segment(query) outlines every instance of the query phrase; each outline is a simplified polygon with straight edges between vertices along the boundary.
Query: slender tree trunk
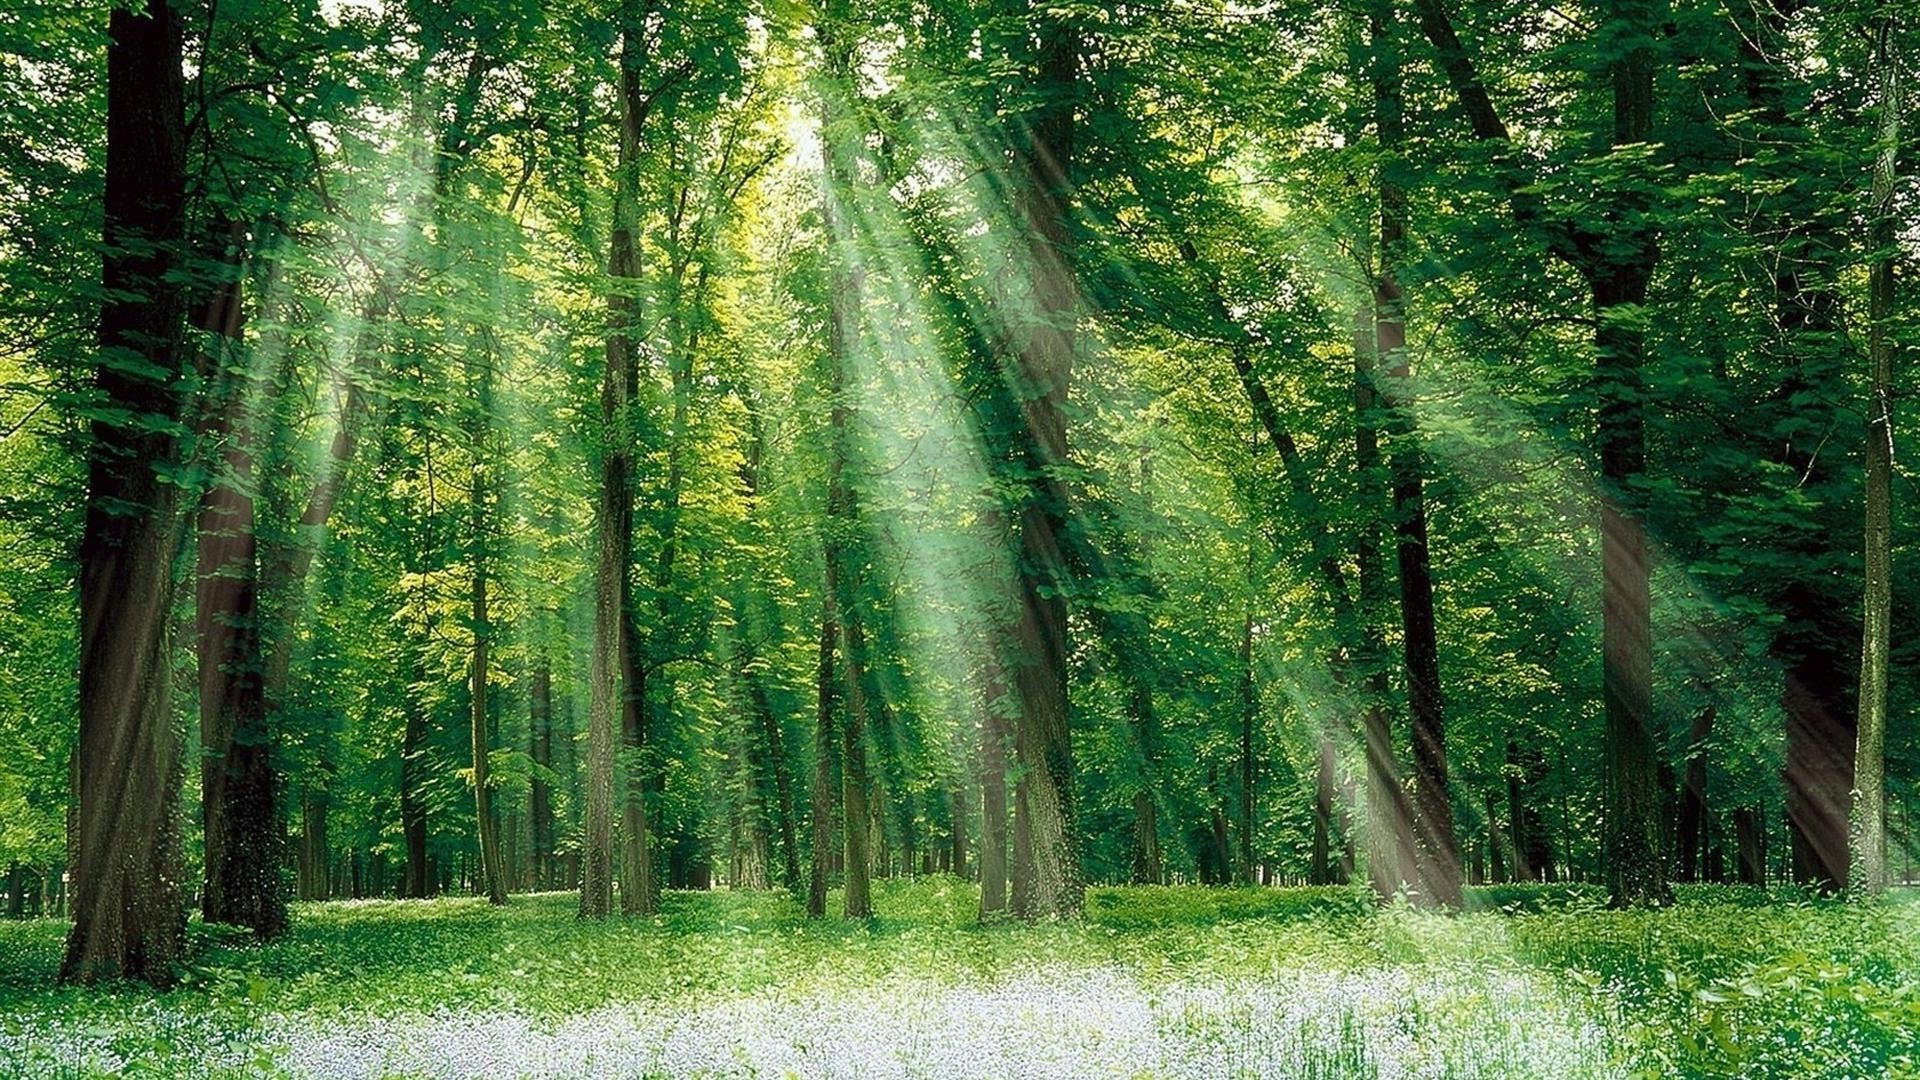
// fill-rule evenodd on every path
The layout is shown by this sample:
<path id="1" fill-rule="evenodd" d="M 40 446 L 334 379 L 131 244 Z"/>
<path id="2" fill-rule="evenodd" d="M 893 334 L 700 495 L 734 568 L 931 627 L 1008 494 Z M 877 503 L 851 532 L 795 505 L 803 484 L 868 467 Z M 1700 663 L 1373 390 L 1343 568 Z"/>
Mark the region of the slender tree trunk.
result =
<path id="1" fill-rule="evenodd" d="M 534 887 L 542 891 L 556 886 L 554 862 L 555 828 L 551 783 L 547 776 L 553 765 L 552 675 L 550 663 L 543 650 L 536 660 L 529 689 L 531 740 L 530 755 L 535 768 L 530 784 L 529 805 Z"/>
<path id="2" fill-rule="evenodd" d="M 1701 880 L 1707 812 L 1707 748 L 1715 717 L 1715 708 L 1710 705 L 1695 713 L 1689 732 L 1687 762 L 1684 770 L 1677 825 L 1677 879 L 1685 883 Z"/>
<path id="3" fill-rule="evenodd" d="M 142 424 L 99 419 L 92 424 L 86 507 L 79 557 L 79 735 L 75 753 L 71 840 L 75 916 L 60 974 L 65 981 L 94 982 L 123 976 L 170 983 L 183 932 L 178 794 L 182 770 L 181 735 L 170 714 L 172 564 L 184 522 L 176 488 L 161 482 L 153 466 L 174 459 L 173 439 L 162 432 L 182 415 L 172 381 L 181 374 L 186 293 L 177 276 L 184 237 L 185 155 L 181 26 L 169 0 L 147 0 L 145 13 L 116 7 L 108 27 L 103 293 L 95 383 L 102 406 L 140 418 Z"/>
<path id="4" fill-rule="evenodd" d="M 421 796 L 425 777 L 427 728 L 425 705 L 410 693 L 404 726 L 399 784 L 399 799 L 403 838 L 406 851 L 406 870 L 401 894 L 403 898 L 426 899 L 433 891 L 427 847 L 427 811 Z M 416 686 L 424 685 L 426 677 L 425 665 L 416 644 L 413 665 L 413 680 Z"/>
<path id="5" fill-rule="evenodd" d="M 1895 311 L 1895 262 L 1897 255 L 1893 201 L 1901 130 L 1902 92 L 1898 58 L 1893 51 L 1894 17 L 1884 13 L 1878 21 L 1873 63 L 1880 111 L 1877 152 L 1871 191 L 1869 341 L 1870 392 L 1866 464 L 1865 609 L 1850 839 L 1852 852 L 1851 887 L 1870 896 L 1884 892 L 1888 884 L 1885 766 L 1893 566 L 1892 561 L 1893 360 L 1894 344 L 1890 325 Z"/>
<path id="6" fill-rule="evenodd" d="M 491 748 L 488 701 L 492 628 L 490 621 L 486 509 L 488 494 L 484 461 L 486 443 L 484 434 L 491 405 L 490 376 L 484 375 L 478 398 L 480 411 L 470 487 L 471 540 L 474 544 L 470 611 L 473 639 L 470 676 L 470 710 L 472 765 L 480 861 L 480 877 L 490 904 L 506 904 L 507 884 L 498 817 L 495 812 L 490 771 Z"/>
<path id="7" fill-rule="evenodd" d="M 968 877 L 966 853 L 967 849 L 967 831 L 968 799 L 963 787 L 957 785 L 949 790 L 948 805 L 951 818 L 950 845 L 945 870 L 955 876 L 964 879 Z"/>
<path id="8" fill-rule="evenodd" d="M 1003 714 L 1006 690 L 998 661 L 988 658 L 980 701 L 980 783 L 982 794 L 982 832 L 979 852 L 982 917 L 1008 910 L 1008 802 L 1006 784 L 1006 763 L 1007 725 Z"/>
<path id="9" fill-rule="evenodd" d="M 842 734 L 842 781 L 844 816 L 845 871 L 843 877 L 843 917 L 860 920 L 873 916 L 869 878 L 871 865 L 867 823 L 872 815 L 868 802 L 870 780 L 867 774 L 865 735 L 867 712 L 864 693 L 862 663 L 863 640 L 859 622 L 853 618 L 847 606 L 842 607 L 843 616 L 847 617 L 843 668 L 846 687 L 846 706 Z"/>
<path id="10" fill-rule="evenodd" d="M 1323 738 L 1318 744 L 1314 806 L 1313 829 L 1310 853 L 1309 885 L 1330 885 L 1334 879 L 1332 848 L 1333 841 L 1334 787 L 1334 749 L 1331 741 Z"/>
<path id="11" fill-rule="evenodd" d="M 1361 523 L 1356 548 L 1360 602 L 1352 617 L 1360 622 L 1358 665 L 1363 682 L 1362 721 L 1367 780 L 1367 860 L 1369 885 L 1377 898 L 1388 899 L 1397 893 L 1413 868 L 1410 811 L 1401 781 L 1392 733 L 1386 646 L 1378 619 L 1387 602 L 1386 580 L 1377 519 L 1369 513 Z M 1354 333 L 1355 461 L 1363 506 L 1384 506 L 1377 428 L 1378 396 L 1375 388 L 1376 360 L 1371 312 L 1356 312 Z"/>
<path id="12" fill-rule="evenodd" d="M 1403 77 L 1393 3 L 1377 4 L 1373 18 L 1375 115 L 1383 158 L 1379 179 L 1379 263 L 1374 281 L 1375 351 L 1386 368 L 1385 398 L 1392 437 L 1389 455 L 1401 600 L 1402 637 L 1410 707 L 1414 790 L 1413 825 L 1419 860 L 1420 895 L 1439 906 L 1460 905 L 1460 867 L 1452 813 L 1424 493 L 1424 464 L 1412 413 L 1411 368 L 1404 323 L 1405 302 L 1395 268 L 1407 235 L 1407 199 L 1397 177 L 1405 135 Z"/>
<path id="13" fill-rule="evenodd" d="M 199 528 L 197 618 L 202 746 L 203 832 L 206 870 L 202 912 L 205 920 L 246 926 L 263 938 L 277 937 L 287 926 L 282 866 L 285 844 L 280 812 L 279 779 L 272 761 L 261 667 L 251 408 L 252 387 L 243 342 L 244 229 L 236 223 L 215 230 L 226 249 L 216 261 L 224 278 L 214 289 L 204 326 L 218 342 L 205 356 L 201 370 L 214 398 L 203 433 L 220 448 L 219 475 L 202 500 Z"/>
<path id="14" fill-rule="evenodd" d="M 1761 808 L 1749 806 L 1736 809 L 1734 816 L 1737 850 L 1737 879 L 1741 884 L 1764 886 L 1767 881 L 1764 826 L 1764 817 Z"/>
<path id="15" fill-rule="evenodd" d="M 300 874 L 299 898 L 304 900 L 323 901 L 331 898 L 332 890 L 328 874 L 329 856 L 328 822 L 331 796 L 324 788 L 310 786 L 303 789 L 301 797 L 301 843 L 299 860 Z"/>
<path id="16" fill-rule="evenodd" d="M 1253 640 L 1254 620 L 1250 596 L 1248 609 L 1243 620 L 1240 661 L 1242 674 L 1240 732 L 1239 849 L 1236 870 L 1238 882 L 1253 884 L 1253 842 L 1255 822 L 1257 764 L 1254 755 L 1255 731 L 1259 715 L 1259 703 L 1254 664 Z M 1327 783 L 1331 785 L 1331 743 L 1323 739 L 1321 752 L 1328 774 Z"/>
<path id="17" fill-rule="evenodd" d="M 825 917 L 829 883 L 834 805 L 833 764 L 836 746 L 833 718 L 835 691 L 835 655 L 837 636 L 834 594 L 838 590 L 834 560 L 828 559 L 825 565 L 826 581 L 823 586 L 819 654 L 816 684 L 817 702 L 814 738 L 814 775 L 810 793 L 811 863 L 807 899 L 807 914 L 813 918 Z"/>

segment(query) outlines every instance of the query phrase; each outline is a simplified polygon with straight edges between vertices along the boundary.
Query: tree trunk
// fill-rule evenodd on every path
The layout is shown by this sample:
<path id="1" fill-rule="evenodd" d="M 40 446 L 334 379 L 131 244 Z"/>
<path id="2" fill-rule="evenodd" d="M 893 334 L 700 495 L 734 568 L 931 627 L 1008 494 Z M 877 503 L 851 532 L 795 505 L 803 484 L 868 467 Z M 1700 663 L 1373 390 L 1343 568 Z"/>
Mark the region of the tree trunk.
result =
<path id="1" fill-rule="evenodd" d="M 1411 813 L 1401 781 L 1392 733 L 1386 646 L 1378 619 L 1387 602 L 1386 580 L 1377 517 L 1368 512 L 1361 525 L 1355 548 L 1360 602 L 1352 617 L 1359 622 L 1357 657 L 1362 681 L 1362 723 L 1367 779 L 1367 860 L 1369 884 L 1376 898 L 1388 899 L 1398 892 L 1413 868 Z M 1378 395 L 1375 386 L 1376 361 L 1372 313 L 1358 310 L 1355 315 L 1354 336 L 1355 465 L 1363 505 L 1373 509 L 1384 505 L 1377 431 Z"/>
<path id="2" fill-rule="evenodd" d="M 1763 811 L 1758 807 L 1743 807 L 1736 810 L 1734 816 L 1737 846 L 1737 879 L 1741 884 L 1764 886 L 1767 881 Z"/>
<path id="3" fill-rule="evenodd" d="M 97 419 L 92 423 L 85 514 L 79 554 L 79 735 L 75 750 L 71 837 L 74 919 L 60 973 L 63 981 L 91 983 L 123 976 L 170 983 L 183 932 L 178 794 L 182 771 L 181 735 L 170 714 L 172 564 L 184 522 L 176 486 L 161 481 L 155 468 L 176 458 L 168 427 L 182 416 L 173 382 L 181 375 L 186 292 L 179 280 L 185 197 L 184 81 L 180 22 L 168 0 L 147 0 L 145 14 L 116 7 L 108 24 L 103 284 L 99 342 L 103 355 L 94 372 L 99 406 L 140 420 Z"/>
<path id="4" fill-rule="evenodd" d="M 1257 765 L 1254 756 L 1254 738 L 1259 715 L 1259 702 L 1253 651 L 1254 620 L 1250 597 L 1247 611 L 1243 620 L 1240 664 L 1242 673 L 1240 731 L 1239 849 L 1236 870 L 1238 880 L 1245 884 L 1253 883 L 1253 842 L 1255 823 Z M 1331 744 L 1322 739 L 1322 758 L 1331 759 Z M 1328 771 L 1327 783 L 1331 786 L 1331 761 L 1327 760 L 1322 764 Z"/>
<path id="5" fill-rule="evenodd" d="M 814 775 L 810 793 L 811 863 L 807 899 L 807 914 L 813 918 L 824 918 L 828 895 L 834 807 L 833 770 L 836 740 L 833 719 L 835 691 L 835 655 L 837 636 L 834 594 L 837 590 L 835 560 L 827 559 L 825 565 L 826 580 L 823 587 L 819 651 L 816 685 L 816 721 L 814 735 Z"/>
<path id="6" fill-rule="evenodd" d="M 948 806 L 951 818 L 950 845 L 944 871 L 963 879 L 968 877 L 966 853 L 967 849 L 967 829 L 968 799 L 963 787 L 955 786 L 949 790 Z"/>
<path id="7" fill-rule="evenodd" d="M 1866 463 L 1865 591 L 1858 721 L 1850 834 L 1852 858 L 1850 886 L 1867 895 L 1883 894 L 1888 884 L 1885 760 L 1891 632 L 1892 558 L 1893 363 L 1894 342 L 1890 325 L 1895 312 L 1895 261 L 1898 255 L 1893 215 L 1902 105 L 1899 62 L 1892 49 L 1894 18 L 1889 14 L 1880 17 L 1873 60 L 1880 111 L 1877 152 L 1871 192 L 1869 340 L 1870 393 Z"/>
<path id="8" fill-rule="evenodd" d="M 299 899 L 321 902 L 330 899 L 332 894 L 328 870 L 328 819 L 331 795 L 324 789 L 308 787 L 301 792 L 301 838 L 299 860 Z"/>
<path id="9" fill-rule="evenodd" d="M 1084 890 L 1067 690 L 1067 567 L 1063 551 L 1067 525 L 1067 488 L 1062 472 L 1068 465 L 1065 409 L 1073 361 L 1077 307 L 1071 215 L 1078 36 L 1056 14 L 1040 22 L 1030 90 L 1040 97 L 1016 140 L 1017 215 L 1022 228 L 1021 248 L 1031 277 L 1030 320 L 1022 326 L 1014 368 L 1025 418 L 1021 441 L 1028 484 L 1020 514 L 1018 661 L 1013 678 L 1021 706 L 1014 739 L 1024 778 L 1016 836 L 1025 831 L 1033 852 L 1029 916 L 1077 918 L 1083 906 Z"/>
<path id="10" fill-rule="evenodd" d="M 551 784 L 547 776 L 553 765 L 552 679 L 551 665 L 543 650 L 536 661 L 531 678 L 530 693 L 531 758 L 535 767 L 530 785 L 529 816 L 531 833 L 534 888 L 540 890 L 552 889 L 557 885 L 554 862 L 555 830 Z"/>
<path id="11" fill-rule="evenodd" d="M 1007 725 L 1002 712 L 1007 703 L 1003 700 L 1006 690 L 999 663 L 990 657 L 986 662 L 980 701 L 980 783 L 982 794 L 982 831 L 979 853 L 982 917 L 1006 911 L 1008 906 L 1008 804 L 1006 784 L 1006 759 Z"/>
<path id="12" fill-rule="evenodd" d="M 1689 732 L 1687 761 L 1684 769 L 1677 824 L 1677 880 L 1684 882 L 1700 881 L 1703 867 L 1708 806 L 1706 798 L 1707 780 L 1707 747 L 1715 717 L 1715 708 L 1710 705 L 1695 713 Z"/>
<path id="13" fill-rule="evenodd" d="M 424 782 L 427 728 L 424 704 L 418 700 L 408 701 L 403 735 L 399 798 L 403 837 L 406 851 L 406 872 L 401 894 L 403 898 L 424 899 L 432 894 L 432 880 L 427 848 L 427 811 L 421 795 Z M 425 666 L 416 646 L 414 673 L 416 685 L 425 685 Z"/>
<path id="14" fill-rule="evenodd" d="M 1652 716 L 1652 649 L 1648 547 L 1637 484 L 1647 465 L 1643 413 L 1644 307 L 1659 251 L 1651 211 L 1640 193 L 1625 187 L 1610 194 L 1612 232 L 1591 245 L 1587 275 L 1597 319 L 1597 432 L 1602 470 L 1603 664 L 1605 808 L 1602 831 L 1602 859 L 1611 901 L 1621 906 L 1667 903 L 1671 899 L 1663 851 L 1658 775 L 1659 757 Z M 1637 146 L 1653 141 L 1654 38 L 1660 21 L 1649 0 L 1613 0 L 1601 32 L 1616 44 L 1609 70 L 1613 88 L 1613 147 Z"/>
<path id="15" fill-rule="evenodd" d="M 503 865 L 499 818 L 495 814 L 490 768 L 491 747 L 488 704 L 491 628 L 488 590 L 486 502 L 488 498 L 484 460 L 486 452 L 485 432 L 491 406 L 490 376 L 483 374 L 478 396 L 479 409 L 470 489 L 471 539 L 474 546 L 473 555 L 470 614 L 473 637 L 470 678 L 470 709 L 472 765 L 480 862 L 480 878 L 490 904 L 505 905 L 507 897 L 506 871 Z"/>
<path id="16" fill-rule="evenodd" d="M 868 804 L 869 780 L 866 761 L 865 732 L 867 715 L 862 666 L 863 639 L 859 622 L 853 617 L 850 607 L 843 605 L 842 614 L 847 619 L 843 668 L 846 687 L 846 706 L 842 734 L 842 756 L 841 763 L 844 818 L 845 871 L 843 877 L 843 916 L 852 920 L 872 917 L 870 883 L 871 859 L 867 823 L 873 816 Z"/>
<path id="17" fill-rule="evenodd" d="M 595 640 L 590 666 L 589 746 L 580 912 L 582 918 L 604 918 L 612 913 L 614 864 L 613 835 L 616 723 L 632 742 L 631 705 L 621 706 L 636 693 L 628 677 L 632 675 L 627 574 L 632 532 L 632 399 L 637 362 L 632 334 L 640 314 L 636 299 L 628 292 L 637 276 L 639 133 L 644 110 L 640 98 L 639 69 L 644 31 L 630 2 L 621 9 L 622 47 L 619 82 L 620 123 L 608 273 L 617 285 L 607 298 L 609 325 L 601 399 L 603 437 L 595 592 Z M 629 790 L 625 813 L 633 815 L 636 801 Z M 641 897 L 647 895 L 629 880 L 626 892 Z M 629 844 L 635 828 L 626 829 Z M 644 826 L 644 806 L 638 808 Z"/>
<path id="18" fill-rule="evenodd" d="M 1651 724 L 1652 651 L 1647 543 L 1635 486 L 1646 467 L 1643 404 L 1644 304 L 1659 254 L 1652 212 L 1637 184 L 1599 193 L 1607 205 L 1606 230 L 1597 232 L 1545 214 L 1538 189 L 1529 183 L 1513 154 L 1503 153 L 1498 163 L 1515 222 L 1543 233 L 1549 251 L 1579 272 L 1589 286 L 1596 317 L 1596 436 L 1601 458 L 1602 496 L 1604 769 L 1602 863 L 1612 901 L 1621 906 L 1665 903 L 1670 897 L 1660 838 L 1657 749 Z M 1661 31 L 1661 19 L 1650 0 L 1611 0 L 1595 36 L 1606 43 L 1613 96 L 1613 148 L 1641 146 L 1653 142 L 1654 35 Z M 1476 138 L 1508 150 L 1511 138 L 1440 0 L 1414 0 L 1420 22 Z"/>
<path id="19" fill-rule="evenodd" d="M 1309 880 L 1311 885 L 1325 885 L 1333 883 L 1334 877 L 1332 854 L 1335 789 L 1334 776 L 1334 748 L 1331 740 L 1322 738 L 1318 744 Z"/>
<path id="20" fill-rule="evenodd" d="M 1424 463 L 1412 414 L 1411 370 L 1404 323 L 1405 303 L 1395 266 L 1407 239 L 1407 199 L 1397 178 L 1405 135 L 1403 77 L 1392 2 L 1377 4 L 1370 26 L 1375 48 L 1373 78 L 1376 120 L 1383 158 L 1379 178 L 1379 253 L 1373 289 L 1375 323 L 1374 349 L 1386 372 L 1384 395 L 1391 438 L 1389 459 L 1401 601 L 1402 638 L 1410 708 L 1413 775 L 1413 831 L 1417 843 L 1419 896 L 1435 904 L 1457 908 L 1460 902 L 1460 868 L 1452 812 L 1424 494 Z"/>

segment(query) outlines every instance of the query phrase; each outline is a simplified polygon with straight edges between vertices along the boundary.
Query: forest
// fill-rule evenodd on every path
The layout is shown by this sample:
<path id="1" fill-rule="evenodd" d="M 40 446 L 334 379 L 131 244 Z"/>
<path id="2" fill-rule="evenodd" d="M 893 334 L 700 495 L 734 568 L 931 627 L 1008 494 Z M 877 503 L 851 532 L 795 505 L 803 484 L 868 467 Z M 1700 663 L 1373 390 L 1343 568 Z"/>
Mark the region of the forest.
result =
<path id="1" fill-rule="evenodd" d="M 1920 325 L 1920 4 L 1909 0 L 145 0 L 9 0 L 0 17 L 0 1076 L 1920 1077 L 1920 726 L 1920 523 L 1903 446 Z"/>

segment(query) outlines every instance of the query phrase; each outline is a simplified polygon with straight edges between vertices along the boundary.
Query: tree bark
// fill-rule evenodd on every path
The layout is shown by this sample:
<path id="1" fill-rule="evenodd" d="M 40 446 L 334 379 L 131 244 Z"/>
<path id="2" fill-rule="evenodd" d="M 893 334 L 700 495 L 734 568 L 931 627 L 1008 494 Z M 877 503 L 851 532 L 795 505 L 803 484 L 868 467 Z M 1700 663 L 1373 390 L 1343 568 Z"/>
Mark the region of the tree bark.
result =
<path id="1" fill-rule="evenodd" d="M 492 627 L 490 618 L 487 537 L 486 432 L 491 405 L 490 374 L 483 374 L 478 397 L 480 416 L 476 423 L 475 460 L 472 464 L 470 488 L 470 528 L 473 547 L 470 614 L 473 639 L 470 672 L 470 727 L 473 779 L 482 883 L 490 904 L 504 905 L 507 898 L 506 870 L 503 865 L 500 825 L 494 806 L 490 766 L 491 745 L 488 704 Z"/>
<path id="2" fill-rule="evenodd" d="M 1008 910 L 1008 875 L 1009 811 L 1006 783 L 1006 749 L 1008 733 L 1004 714 L 1006 689 L 1001 667 L 996 659 L 990 657 L 986 660 L 980 700 L 980 783 L 982 794 L 982 832 L 979 851 L 982 918 Z"/>
<path id="3" fill-rule="evenodd" d="M 176 485 L 161 482 L 156 468 L 176 459 L 174 440 L 164 431 L 182 415 L 173 382 L 182 372 L 186 291 L 178 280 L 185 226 L 185 132 L 182 40 L 179 19 L 168 0 L 147 0 L 144 13 L 116 7 L 108 27 L 103 287 L 95 386 L 104 408 L 140 419 L 139 424 L 102 418 L 92 422 L 86 506 L 79 555 L 79 735 L 75 750 L 71 850 L 74 919 L 60 973 L 65 982 L 94 982 L 123 976 L 170 983 L 183 932 L 178 794 L 182 770 L 181 736 L 170 714 L 172 564 L 184 523 Z"/>
<path id="4" fill-rule="evenodd" d="M 612 283 L 607 300 L 609 323 L 601 397 L 602 434 L 595 597 L 595 640 L 590 666 L 589 746 L 580 912 L 582 918 L 604 918 L 612 913 L 614 864 L 613 823 L 616 736 L 622 734 L 630 745 L 635 739 L 632 698 L 638 695 L 634 687 L 628 575 L 632 526 L 632 401 L 637 365 L 633 335 L 640 312 L 632 290 L 638 274 L 637 242 L 640 129 L 645 110 L 638 81 L 645 28 L 631 1 L 621 7 L 622 41 L 618 92 L 620 116 L 608 273 Z M 645 803 L 634 798 L 630 787 L 624 806 L 626 843 L 645 842 Z M 624 884 L 622 905 L 629 912 L 650 893 L 630 877 Z"/>
<path id="5" fill-rule="evenodd" d="M 1683 775 L 1677 825 L 1677 880 L 1684 882 L 1701 881 L 1705 852 L 1705 833 L 1708 812 L 1707 793 L 1707 743 L 1711 736 L 1716 710 L 1711 704 L 1695 713 L 1689 730 L 1688 754 Z"/>
<path id="6" fill-rule="evenodd" d="M 531 738 L 530 756 L 535 767 L 529 790 L 529 818 L 531 834 L 534 887 L 542 891 L 556 886 L 554 857 L 555 829 L 551 783 L 547 776 L 553 765 L 552 674 L 550 662 L 542 650 L 536 660 L 532 674 L 529 695 Z"/>
<path id="7" fill-rule="evenodd" d="M 828 896 L 834 807 L 833 766 L 835 751 L 834 709 L 837 624 L 833 595 L 837 590 L 835 560 L 827 559 L 825 565 L 826 581 L 823 585 L 819 651 L 816 684 L 816 721 L 814 733 L 814 774 L 810 793 L 811 861 L 807 900 L 807 914 L 813 918 L 824 918 Z"/>
<path id="8" fill-rule="evenodd" d="M 1888 884 L 1885 754 L 1891 629 L 1892 559 L 1893 362 L 1894 342 L 1890 325 L 1895 311 L 1896 230 L 1893 216 L 1895 179 L 1901 130 L 1902 92 L 1898 59 L 1892 49 L 1895 22 L 1891 13 L 1880 16 L 1873 62 L 1879 106 L 1878 149 L 1871 188 L 1869 342 L 1870 391 L 1866 464 L 1865 587 L 1859 707 L 1850 834 L 1852 858 L 1850 886 L 1867 895 L 1883 894 Z"/>
<path id="9" fill-rule="evenodd" d="M 1084 890 L 1067 688 L 1067 565 L 1064 555 L 1068 493 L 1063 473 L 1069 466 L 1065 410 L 1073 361 L 1078 303 L 1074 271 L 1074 243 L 1070 227 L 1078 36 L 1059 15 L 1050 15 L 1040 21 L 1029 90 L 1039 99 L 1016 139 L 1016 210 L 1031 291 L 1012 369 L 1025 419 L 1020 448 L 1027 486 L 1020 513 L 1018 660 L 1013 679 L 1021 706 L 1015 732 L 1016 751 L 1023 769 L 1016 834 L 1026 831 L 1033 854 L 1029 916 L 1077 918 L 1083 906 Z"/>
<path id="10" fill-rule="evenodd" d="M 1389 456 L 1401 601 L 1402 639 L 1410 708 L 1414 798 L 1412 819 L 1419 861 L 1420 896 L 1435 904 L 1456 908 L 1460 902 L 1460 865 L 1452 811 L 1424 492 L 1424 462 L 1412 413 L 1411 366 L 1405 331 L 1405 302 L 1396 267 L 1407 238 L 1407 197 L 1397 178 L 1405 136 L 1403 78 L 1393 4 L 1387 0 L 1377 5 L 1370 25 L 1375 51 L 1373 77 L 1376 122 L 1383 158 L 1379 175 L 1379 252 L 1373 290 L 1375 325 L 1374 349 L 1386 370 L 1384 397 L 1391 436 Z"/>

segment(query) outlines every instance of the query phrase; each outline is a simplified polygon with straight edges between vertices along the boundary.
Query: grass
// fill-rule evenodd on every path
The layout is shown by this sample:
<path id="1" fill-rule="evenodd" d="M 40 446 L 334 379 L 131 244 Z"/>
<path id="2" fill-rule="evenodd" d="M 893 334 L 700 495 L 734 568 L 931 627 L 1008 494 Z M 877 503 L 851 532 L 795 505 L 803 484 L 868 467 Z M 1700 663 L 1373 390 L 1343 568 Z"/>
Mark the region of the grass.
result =
<path id="1" fill-rule="evenodd" d="M 293 933 L 269 946 L 195 923 L 193 956 L 176 990 L 54 988 L 64 923 L 0 923 L 0 1076 L 912 1076 L 1347 1077 L 1920 1076 L 1920 904 L 1847 905 L 1715 888 L 1691 889 L 1668 911 L 1610 912 L 1584 889 L 1482 891 L 1460 915 L 1373 906 L 1346 889 L 1094 889 L 1080 925 L 978 924 L 967 884 L 940 878 L 879 883 L 875 921 L 811 923 L 780 893 L 671 893 L 653 920 L 576 921 L 570 893 L 520 897 L 502 911 L 470 898 L 297 905 Z"/>

